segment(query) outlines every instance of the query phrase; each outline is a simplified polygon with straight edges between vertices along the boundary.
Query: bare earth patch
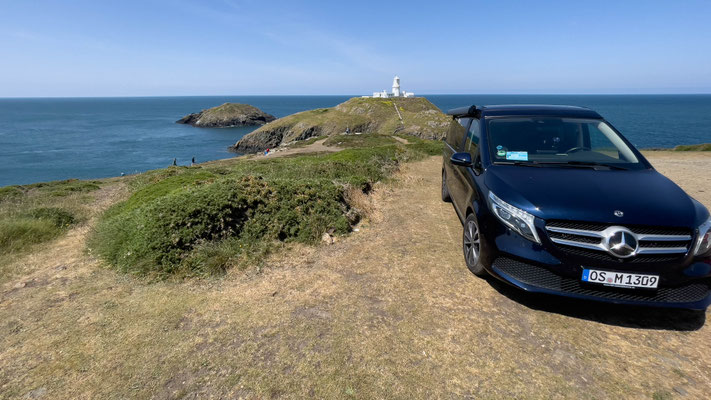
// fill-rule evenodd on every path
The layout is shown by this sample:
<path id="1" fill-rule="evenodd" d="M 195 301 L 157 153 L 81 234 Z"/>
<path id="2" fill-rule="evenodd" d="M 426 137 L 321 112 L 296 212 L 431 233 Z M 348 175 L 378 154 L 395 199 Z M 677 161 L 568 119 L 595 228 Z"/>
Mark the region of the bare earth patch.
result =
<path id="1" fill-rule="evenodd" d="M 438 200 L 441 158 L 436 157 L 406 165 L 393 184 L 378 187 L 368 203 L 372 216 L 356 232 L 332 245 L 315 248 L 296 246 L 269 260 L 263 272 L 232 271 L 225 278 L 201 281 L 148 283 L 104 268 L 82 249 L 85 232 L 91 225 L 80 227 L 38 252 L 19 261 L 27 273 L 0 286 L 0 398 L 258 398 L 273 397 L 296 398 L 459 398 L 667 398 L 671 397 L 706 398 L 711 391 L 711 328 L 705 323 L 708 313 L 609 306 L 550 297 L 529 296 L 492 281 L 476 278 L 465 268 L 460 249 L 461 226 L 451 206 Z M 711 207 L 710 156 L 650 153 L 651 162 L 706 205 Z M 120 197 L 120 192 L 98 192 L 109 203 Z"/>
<path id="2" fill-rule="evenodd" d="M 265 157 L 272 158 L 289 156 L 312 153 L 327 153 L 340 151 L 343 148 L 323 145 L 327 138 L 323 138 L 303 146 L 297 147 L 280 147 L 276 149 L 268 155 L 258 154 L 251 156 L 251 159 L 258 160 Z"/>

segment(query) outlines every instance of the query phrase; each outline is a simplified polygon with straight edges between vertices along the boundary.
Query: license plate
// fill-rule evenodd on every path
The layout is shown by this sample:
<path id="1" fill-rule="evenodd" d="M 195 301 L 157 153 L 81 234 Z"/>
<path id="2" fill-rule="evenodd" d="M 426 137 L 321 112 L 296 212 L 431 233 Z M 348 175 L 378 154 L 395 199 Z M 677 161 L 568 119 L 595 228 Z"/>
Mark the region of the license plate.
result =
<path id="1" fill-rule="evenodd" d="M 656 289 L 660 278 L 656 275 L 637 274 L 630 273 L 594 270 L 592 269 L 583 269 L 581 281 L 595 283 L 609 286 L 635 288 L 643 288 Z"/>

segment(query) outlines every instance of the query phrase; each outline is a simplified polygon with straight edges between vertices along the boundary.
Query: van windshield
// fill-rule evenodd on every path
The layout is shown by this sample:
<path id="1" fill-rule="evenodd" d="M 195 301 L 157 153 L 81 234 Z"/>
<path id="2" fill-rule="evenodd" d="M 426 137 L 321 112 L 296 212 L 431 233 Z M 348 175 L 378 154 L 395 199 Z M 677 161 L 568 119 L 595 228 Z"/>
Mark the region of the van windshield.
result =
<path id="1" fill-rule="evenodd" d="M 533 164 L 600 165 L 628 169 L 644 168 L 630 148 L 608 124 L 601 120 L 595 120 L 571 118 L 539 117 L 517 117 L 513 118 L 495 118 L 488 121 L 488 138 L 493 163 L 510 164 L 528 163 Z"/>

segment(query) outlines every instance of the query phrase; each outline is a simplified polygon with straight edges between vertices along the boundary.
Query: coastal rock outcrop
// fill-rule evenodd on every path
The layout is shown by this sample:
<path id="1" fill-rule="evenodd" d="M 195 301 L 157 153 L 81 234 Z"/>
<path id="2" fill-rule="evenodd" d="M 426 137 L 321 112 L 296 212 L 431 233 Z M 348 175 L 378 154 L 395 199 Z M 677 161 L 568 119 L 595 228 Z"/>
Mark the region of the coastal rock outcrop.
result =
<path id="1" fill-rule="evenodd" d="M 185 116 L 176 122 L 180 124 L 187 124 L 198 127 L 233 127 L 263 125 L 276 119 L 274 116 L 270 115 L 255 107 L 247 104 L 229 103 L 225 104 Z"/>
<path id="2" fill-rule="evenodd" d="M 410 135 L 425 139 L 442 139 L 446 134 L 451 119 L 444 114 L 424 97 L 411 98 L 353 98 L 332 108 L 317 109 L 298 113 L 281 118 L 246 135 L 234 145 L 229 148 L 233 151 L 243 153 L 256 152 L 317 136 L 329 136 L 346 132 L 356 133 L 399 134 Z"/>

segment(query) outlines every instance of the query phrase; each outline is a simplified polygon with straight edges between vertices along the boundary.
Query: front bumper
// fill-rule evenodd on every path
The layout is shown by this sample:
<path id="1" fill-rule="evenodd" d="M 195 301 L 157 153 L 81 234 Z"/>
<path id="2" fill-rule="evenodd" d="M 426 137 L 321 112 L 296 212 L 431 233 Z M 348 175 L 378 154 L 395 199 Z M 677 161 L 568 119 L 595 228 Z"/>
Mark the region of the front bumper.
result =
<path id="1" fill-rule="evenodd" d="M 527 291 L 558 295 L 575 298 L 622 304 L 627 304 L 662 307 L 668 307 L 704 310 L 711 304 L 711 282 L 709 278 L 690 281 L 678 286 L 663 286 L 653 291 L 618 288 L 609 288 L 601 285 L 585 283 L 576 278 L 557 275 L 546 268 L 504 256 L 499 256 L 491 263 L 491 269 L 499 279 Z"/>

